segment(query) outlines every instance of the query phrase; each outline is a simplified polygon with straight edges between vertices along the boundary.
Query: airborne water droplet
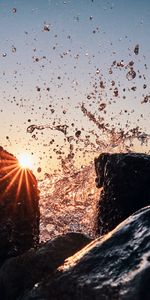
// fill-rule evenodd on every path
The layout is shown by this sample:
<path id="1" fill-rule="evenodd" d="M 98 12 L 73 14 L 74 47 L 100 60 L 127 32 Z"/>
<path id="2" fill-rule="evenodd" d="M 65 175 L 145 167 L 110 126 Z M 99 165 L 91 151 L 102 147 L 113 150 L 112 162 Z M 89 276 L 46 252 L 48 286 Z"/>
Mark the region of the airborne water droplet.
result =
<path id="1" fill-rule="evenodd" d="M 135 56 L 136 55 L 140 54 L 139 53 L 139 44 L 137 44 L 134 49 Z"/>
<path id="2" fill-rule="evenodd" d="M 87 99 L 91 99 L 91 96 L 89 95 L 87 95 Z"/>
<path id="3" fill-rule="evenodd" d="M 131 70 L 126 74 L 126 77 L 128 80 L 129 81 L 135 78 L 136 77 L 136 73 L 133 69 L 129 69 Z"/>
<path id="4" fill-rule="evenodd" d="M 49 25 L 50 26 L 49 24 L 45 24 L 43 30 L 46 31 L 50 31 Z"/>
<path id="5" fill-rule="evenodd" d="M 16 47 L 14 46 L 12 46 L 12 52 L 15 53 L 16 51 Z"/>
<path id="6" fill-rule="evenodd" d="M 31 125 L 27 127 L 27 131 L 28 133 L 32 133 L 36 128 L 36 125 Z"/>
<path id="7" fill-rule="evenodd" d="M 75 133 L 75 135 L 78 139 L 80 137 L 81 133 L 80 129 L 79 131 L 78 129 Z"/>
<path id="8" fill-rule="evenodd" d="M 39 173 L 42 171 L 41 167 L 38 167 L 37 170 L 38 174 Z"/>
<path id="9" fill-rule="evenodd" d="M 13 13 L 16 13 L 17 11 L 16 7 L 15 9 L 14 7 L 12 10 Z"/>

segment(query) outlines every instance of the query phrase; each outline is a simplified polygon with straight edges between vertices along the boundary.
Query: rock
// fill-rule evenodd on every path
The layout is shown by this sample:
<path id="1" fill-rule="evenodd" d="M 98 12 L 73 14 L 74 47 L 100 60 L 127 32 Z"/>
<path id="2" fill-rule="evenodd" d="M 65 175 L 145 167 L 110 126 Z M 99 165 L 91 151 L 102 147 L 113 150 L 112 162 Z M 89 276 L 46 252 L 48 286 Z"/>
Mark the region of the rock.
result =
<path id="1" fill-rule="evenodd" d="M 39 210 L 39 192 L 37 187 L 37 183 L 36 179 L 33 174 L 29 169 L 25 169 L 21 168 L 19 164 L 17 159 L 11 154 L 6 151 L 0 146 L 0 267 L 7 258 L 21 254 L 32 247 L 36 247 L 39 241 L 39 219 L 40 215 Z"/>
<path id="2" fill-rule="evenodd" d="M 150 207 L 146 207 L 128 218 L 112 231 L 104 236 L 99 238 L 92 242 L 65 262 L 57 271 L 55 275 L 47 277 L 43 282 L 36 284 L 32 290 L 27 292 L 23 297 L 18 298 L 18 300 L 102 300 L 150 300 L 150 290 L 149 286 L 150 278 Z"/>
<path id="3" fill-rule="evenodd" d="M 27 289 L 33 288 L 35 284 L 54 272 L 58 266 L 62 264 L 66 258 L 82 248 L 90 242 L 91 242 L 91 239 L 84 235 L 80 233 L 70 233 L 58 237 L 51 241 L 47 242 L 39 247 L 39 249 L 37 250 L 32 249 L 20 256 L 10 259 L 1 267 L 0 272 L 0 294 L 3 300 L 14 300 Z"/>
<path id="4" fill-rule="evenodd" d="M 95 159 L 95 168 L 97 177 L 96 180 L 97 187 L 102 187 L 102 189 L 97 207 L 96 226 L 96 234 L 100 235 L 104 234 L 108 232 L 114 228 L 121 222 L 133 213 L 139 209 L 145 206 L 150 205 L 150 156 L 145 154 L 132 153 L 124 154 L 114 154 L 102 153 L 99 157 Z"/>

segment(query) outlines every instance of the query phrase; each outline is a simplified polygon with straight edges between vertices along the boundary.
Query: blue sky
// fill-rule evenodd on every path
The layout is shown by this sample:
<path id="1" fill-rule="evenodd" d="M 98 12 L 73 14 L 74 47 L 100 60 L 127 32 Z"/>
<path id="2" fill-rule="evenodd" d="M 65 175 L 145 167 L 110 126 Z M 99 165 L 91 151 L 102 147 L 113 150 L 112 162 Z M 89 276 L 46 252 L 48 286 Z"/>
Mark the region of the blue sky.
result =
<path id="1" fill-rule="evenodd" d="M 148 84 L 150 79 L 149 65 L 150 57 L 150 43 L 149 39 L 150 29 L 150 1 L 120 1 L 83 0 L 49 1 L 45 0 L 15 1 L 0 1 L 0 67 L 1 93 L 0 108 L 1 114 L 0 125 L 3 130 L 0 137 L 0 144 L 16 155 L 23 151 L 27 151 L 35 157 L 36 167 L 42 165 L 44 170 L 48 172 L 47 161 L 51 166 L 56 164 L 56 153 L 48 143 L 54 138 L 61 148 L 69 149 L 64 144 L 64 136 L 59 132 L 46 129 L 37 133 L 35 138 L 25 131 L 30 124 L 45 125 L 60 122 L 69 126 L 70 135 L 74 135 L 74 128 L 79 129 L 84 128 L 85 132 L 98 129 L 82 114 L 80 106 L 82 102 L 86 103 L 89 110 L 95 114 L 97 118 L 101 116 L 105 118 L 105 122 L 110 123 L 113 116 L 112 125 L 123 129 L 128 119 L 132 127 L 139 124 L 145 132 L 149 134 L 149 102 L 141 105 L 142 99 L 150 93 Z M 98 111 L 98 100 L 95 94 L 95 100 L 87 101 L 87 94 L 94 92 L 94 84 L 98 84 L 101 79 L 105 82 L 105 88 L 101 95 L 106 103 L 113 102 L 107 108 L 106 114 Z M 137 75 L 135 80 L 129 81 L 125 78 L 127 71 L 126 67 L 130 61 L 134 61 L 134 66 Z M 115 100 L 110 89 L 110 83 L 113 79 L 119 90 L 119 98 Z M 124 61 L 124 67 L 113 69 L 113 75 L 109 74 L 110 65 L 115 61 Z M 139 55 L 134 55 L 134 46 L 139 44 Z M 49 31 L 44 31 L 44 25 L 48 25 Z M 73 121 L 76 127 L 70 126 Z M 136 91 L 131 90 L 135 85 Z M 50 109 L 56 110 L 53 114 Z M 15 7 L 17 12 L 12 12 Z M 84 159 L 80 153 L 80 159 Z M 96 70 L 101 72 L 97 75 Z M 122 101 L 124 95 L 127 97 Z M 145 83 L 146 88 L 142 89 Z M 120 111 L 123 111 L 120 118 Z M 126 109 L 129 113 L 124 112 Z"/>

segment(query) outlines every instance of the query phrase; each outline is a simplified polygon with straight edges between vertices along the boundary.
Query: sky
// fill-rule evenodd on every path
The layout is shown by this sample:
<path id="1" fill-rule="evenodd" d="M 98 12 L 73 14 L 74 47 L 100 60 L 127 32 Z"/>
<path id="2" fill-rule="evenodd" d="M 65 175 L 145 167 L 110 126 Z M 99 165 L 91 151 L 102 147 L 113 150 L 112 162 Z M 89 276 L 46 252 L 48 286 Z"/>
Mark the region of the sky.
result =
<path id="1" fill-rule="evenodd" d="M 150 124 L 150 93 L 149 89 L 150 75 L 149 67 L 150 57 L 150 2 L 146 0 L 142 1 L 138 0 L 116 0 L 112 1 L 96 0 L 68 0 L 64 1 L 44 0 L 6 0 L 0 2 L 0 79 L 1 85 L 0 94 L 0 124 L 1 128 L 0 145 L 17 156 L 25 152 L 32 157 L 35 173 L 42 169 L 42 174 L 51 172 L 60 167 L 61 158 L 65 159 L 68 155 L 80 165 L 85 163 L 96 155 L 96 151 L 105 149 L 118 151 L 111 135 L 111 130 L 119 131 L 132 129 L 139 126 L 141 134 L 150 134 L 149 130 Z M 149 144 L 141 146 L 139 142 L 135 141 L 134 151 L 149 152 Z M 60 126 L 66 125 L 67 135 L 60 130 Z M 99 124 L 104 124 L 105 129 L 101 130 Z M 134 50 L 138 44 L 138 53 Z M 99 146 L 99 150 L 95 146 Z"/>

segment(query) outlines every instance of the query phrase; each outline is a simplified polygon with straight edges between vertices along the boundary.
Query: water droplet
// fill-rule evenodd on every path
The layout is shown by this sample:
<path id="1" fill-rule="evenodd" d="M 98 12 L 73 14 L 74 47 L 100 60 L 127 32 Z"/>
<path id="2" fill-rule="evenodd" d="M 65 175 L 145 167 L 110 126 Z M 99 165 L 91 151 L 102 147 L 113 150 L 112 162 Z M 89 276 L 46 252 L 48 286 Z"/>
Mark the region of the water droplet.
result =
<path id="1" fill-rule="evenodd" d="M 106 104 L 105 103 L 101 103 L 99 107 L 99 111 L 101 111 L 105 109 L 106 108 Z"/>
<path id="2" fill-rule="evenodd" d="M 16 51 L 16 47 L 14 46 L 12 46 L 12 52 L 15 53 Z"/>
<path id="3" fill-rule="evenodd" d="M 126 79 L 127 77 L 128 81 L 132 80 L 136 77 L 136 73 L 133 69 L 129 69 L 131 70 L 126 74 Z"/>
<path id="4" fill-rule="evenodd" d="M 50 31 L 49 25 L 50 26 L 49 24 L 45 24 L 43 30 L 46 31 Z"/>
<path id="5" fill-rule="evenodd" d="M 129 65 L 131 68 L 134 64 L 134 62 L 132 61 L 131 62 L 130 60 Z"/>
<path id="6" fill-rule="evenodd" d="M 34 135 L 33 133 L 32 137 L 33 139 L 38 140 L 38 138 L 35 133 Z"/>
<path id="7" fill-rule="evenodd" d="M 103 89 L 105 88 L 104 83 L 103 81 L 100 81 L 100 88 L 104 88 Z"/>
<path id="8" fill-rule="evenodd" d="M 16 7 L 15 9 L 14 7 L 12 10 L 13 13 L 16 13 L 17 11 Z"/>
<path id="9" fill-rule="evenodd" d="M 118 89 L 116 87 L 114 90 L 114 96 L 117 97 L 118 97 Z"/>
<path id="10" fill-rule="evenodd" d="M 134 49 L 135 56 L 136 55 L 140 54 L 139 53 L 139 44 L 137 44 Z"/>
<path id="11" fill-rule="evenodd" d="M 113 86 L 115 85 L 115 81 L 113 79 L 111 82 L 112 87 Z"/>
<path id="12" fill-rule="evenodd" d="M 36 129 L 36 125 L 30 125 L 27 129 L 28 134 L 29 133 L 31 133 Z"/>
<path id="13" fill-rule="evenodd" d="M 81 133 L 80 129 L 79 131 L 78 129 L 75 133 L 75 135 L 78 139 L 80 137 Z"/>
<path id="14" fill-rule="evenodd" d="M 141 103 L 141 104 L 150 102 L 150 96 L 148 95 L 146 95 Z"/>
<path id="15" fill-rule="evenodd" d="M 7 53 L 3 53 L 2 56 L 5 57 L 7 56 Z"/>
<path id="16" fill-rule="evenodd" d="M 132 87 L 131 88 L 132 91 L 136 91 L 136 86 L 134 86 Z"/>
<path id="17" fill-rule="evenodd" d="M 91 96 L 89 95 L 87 95 L 87 99 L 91 99 Z"/>

